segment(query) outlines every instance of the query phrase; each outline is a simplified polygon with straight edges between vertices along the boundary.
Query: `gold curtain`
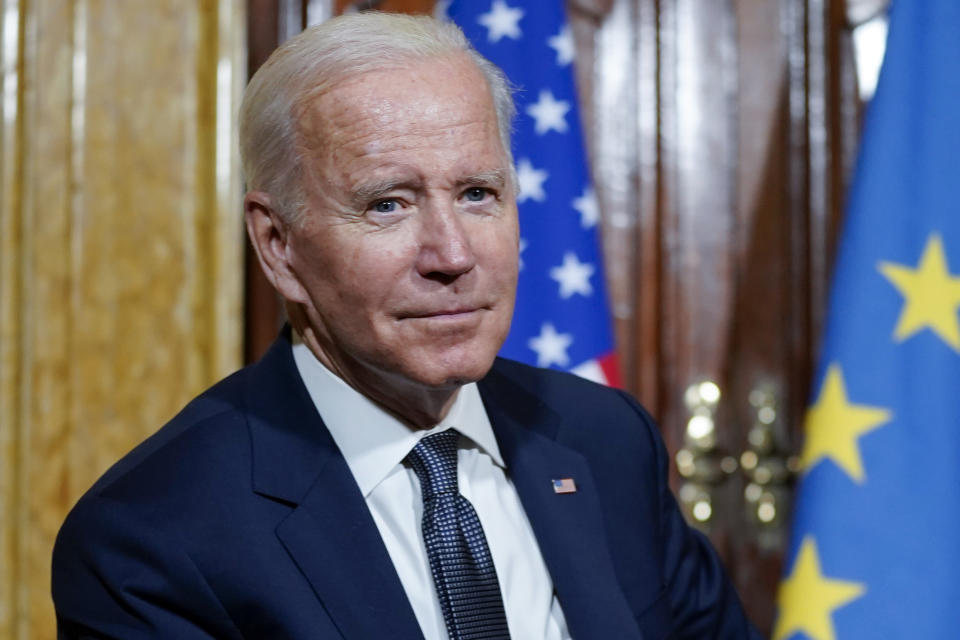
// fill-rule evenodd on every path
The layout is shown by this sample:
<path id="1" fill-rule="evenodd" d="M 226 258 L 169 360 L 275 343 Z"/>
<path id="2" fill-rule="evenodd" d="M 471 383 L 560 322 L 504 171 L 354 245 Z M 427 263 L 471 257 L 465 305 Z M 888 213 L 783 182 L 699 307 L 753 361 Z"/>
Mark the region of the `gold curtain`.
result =
<path id="1" fill-rule="evenodd" d="M 237 100 L 246 77 L 244 0 L 3 0 L 0 18 L 0 413 L 0 640 L 55 637 L 49 590 L 50 553 L 56 532 L 70 506 L 111 463 L 170 418 L 192 395 L 240 364 L 242 325 L 242 248 L 241 188 L 235 144 Z"/>

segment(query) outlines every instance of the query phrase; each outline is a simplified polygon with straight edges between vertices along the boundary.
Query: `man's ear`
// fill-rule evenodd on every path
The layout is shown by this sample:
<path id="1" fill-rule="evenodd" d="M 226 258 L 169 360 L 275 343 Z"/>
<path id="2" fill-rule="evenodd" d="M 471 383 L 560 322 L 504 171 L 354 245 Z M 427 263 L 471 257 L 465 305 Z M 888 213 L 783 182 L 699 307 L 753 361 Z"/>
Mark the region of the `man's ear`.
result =
<path id="1" fill-rule="evenodd" d="M 250 240 L 266 278 L 283 298 L 293 302 L 304 303 L 308 297 L 290 263 L 290 244 L 292 228 L 272 207 L 270 196 L 266 192 L 252 191 L 246 194 L 244 201 L 245 223 Z"/>

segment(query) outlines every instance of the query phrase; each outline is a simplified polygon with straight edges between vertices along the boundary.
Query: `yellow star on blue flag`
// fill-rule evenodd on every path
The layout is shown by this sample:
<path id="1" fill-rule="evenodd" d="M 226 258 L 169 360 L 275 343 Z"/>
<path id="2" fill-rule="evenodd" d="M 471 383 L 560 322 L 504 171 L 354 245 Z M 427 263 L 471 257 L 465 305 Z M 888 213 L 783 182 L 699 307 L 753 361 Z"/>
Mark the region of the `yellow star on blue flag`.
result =
<path id="1" fill-rule="evenodd" d="M 958 637 L 960 541 L 960 171 L 956 165 L 960 139 L 960 4 L 957 0 L 892 0 L 887 48 L 875 97 L 868 107 L 859 157 L 835 265 L 820 362 L 808 415 L 803 461 L 775 631 L 776 640 L 948 639 Z"/>
<path id="2" fill-rule="evenodd" d="M 932 233 L 927 241 L 919 264 L 914 268 L 889 262 L 881 262 L 880 271 L 900 292 L 905 298 L 904 306 L 893 334 L 897 340 L 903 340 L 925 328 L 929 328 L 955 350 L 960 352 L 960 277 L 949 274 L 942 238 L 938 233 Z"/>
<path id="3" fill-rule="evenodd" d="M 832 618 L 834 611 L 863 595 L 866 589 L 861 583 L 833 578 L 824 575 L 816 543 L 812 537 L 808 537 L 802 543 L 790 573 L 781 586 L 778 596 L 778 602 L 781 612 L 773 632 L 772 640 L 783 640 L 799 630 L 814 640 L 835 640 L 836 636 Z"/>
<path id="4" fill-rule="evenodd" d="M 884 409 L 853 404 L 848 398 L 842 372 L 839 366 L 835 364 L 829 367 L 816 402 L 808 411 L 805 423 L 805 439 L 801 459 L 802 466 L 807 469 L 822 460 L 830 460 L 847 474 L 854 482 L 861 483 L 866 479 L 859 449 L 859 437 L 882 425 L 890 419 L 890 412 Z"/>

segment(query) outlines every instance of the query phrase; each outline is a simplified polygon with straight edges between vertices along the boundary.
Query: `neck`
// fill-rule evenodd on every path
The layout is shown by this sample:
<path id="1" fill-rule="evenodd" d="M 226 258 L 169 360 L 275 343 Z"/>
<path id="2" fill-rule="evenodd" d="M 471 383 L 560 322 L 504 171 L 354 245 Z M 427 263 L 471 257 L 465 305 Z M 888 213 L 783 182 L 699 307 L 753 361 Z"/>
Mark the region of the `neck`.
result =
<path id="1" fill-rule="evenodd" d="M 459 392 L 460 386 L 433 388 L 418 384 L 399 375 L 381 371 L 347 356 L 341 352 L 330 353 L 334 350 L 321 342 L 316 333 L 308 324 L 296 322 L 291 315 L 291 325 L 302 341 L 325 367 L 353 388 L 411 427 L 417 429 L 429 429 L 443 420 L 452 408 Z"/>

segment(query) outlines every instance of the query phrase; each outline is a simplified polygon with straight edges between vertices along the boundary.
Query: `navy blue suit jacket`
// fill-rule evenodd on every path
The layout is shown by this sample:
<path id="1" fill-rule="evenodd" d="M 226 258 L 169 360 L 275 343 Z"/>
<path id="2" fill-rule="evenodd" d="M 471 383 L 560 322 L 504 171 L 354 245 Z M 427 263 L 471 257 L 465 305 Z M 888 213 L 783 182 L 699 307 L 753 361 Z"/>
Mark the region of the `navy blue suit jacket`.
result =
<path id="1" fill-rule="evenodd" d="M 232 375 L 197 398 L 166 426 L 110 469 L 76 505 L 60 530 L 53 558 L 53 590 L 60 638 L 175 639 L 422 639 L 411 607 L 352 474 L 319 416 L 295 368 L 288 337 L 281 337 L 261 361 Z M 479 387 L 511 478 L 534 531 L 574 639 L 756 638 L 714 551 L 702 536 L 686 526 L 666 485 L 667 458 L 657 430 L 647 413 L 628 395 L 569 376 L 499 360 Z M 551 479 L 574 478 L 577 492 L 556 495 Z"/>

